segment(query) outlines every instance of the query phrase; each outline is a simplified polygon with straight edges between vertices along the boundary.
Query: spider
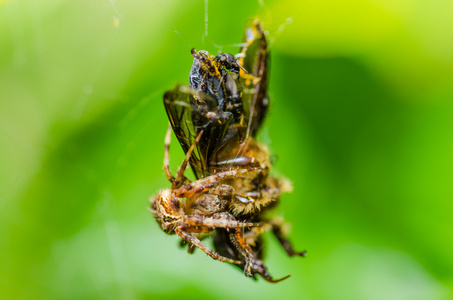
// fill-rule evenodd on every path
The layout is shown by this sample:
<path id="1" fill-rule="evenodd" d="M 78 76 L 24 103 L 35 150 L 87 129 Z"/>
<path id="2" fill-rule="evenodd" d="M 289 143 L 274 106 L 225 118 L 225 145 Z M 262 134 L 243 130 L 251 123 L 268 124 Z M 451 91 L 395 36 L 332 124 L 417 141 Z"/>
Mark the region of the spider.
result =
<path id="1" fill-rule="evenodd" d="M 189 244 L 189 253 L 192 253 L 197 246 L 213 259 L 238 265 L 243 268 L 246 276 L 255 278 L 255 274 L 259 274 L 267 281 L 275 283 L 288 278 L 289 275 L 275 281 L 267 271 L 266 267 L 262 261 L 261 244 L 260 235 L 271 228 L 290 256 L 302 254 L 294 251 L 289 243 L 281 233 L 281 226 L 273 221 L 257 222 L 238 221 L 227 209 L 228 205 L 227 199 L 232 196 L 232 187 L 224 183 L 226 180 L 244 178 L 248 176 L 254 176 L 262 170 L 258 168 L 238 169 L 218 173 L 189 183 L 183 175 L 191 154 L 202 135 L 203 131 L 197 137 L 193 146 L 189 149 L 183 162 L 178 169 L 175 178 L 169 170 L 169 152 L 171 132 L 170 125 L 166 135 L 165 148 L 164 169 L 167 177 L 172 184 L 171 189 L 165 189 L 151 199 L 151 211 L 163 231 L 170 234 L 176 234 L 181 237 L 183 241 L 182 245 Z M 196 236 L 202 233 L 209 233 L 215 229 L 217 230 L 214 236 L 214 243 L 217 253 L 202 243 L 201 239 Z M 185 203 L 181 198 L 186 198 Z"/>
<path id="2" fill-rule="evenodd" d="M 176 234 L 189 243 L 199 248 L 214 259 L 235 264 L 241 264 L 241 261 L 222 256 L 213 251 L 202 243 L 202 241 L 189 233 L 204 233 L 209 232 L 216 228 L 233 228 L 231 229 L 260 226 L 260 224 L 256 223 L 237 221 L 229 214 L 225 210 L 225 201 L 221 199 L 222 191 L 222 187 L 215 189 L 217 183 L 229 178 L 243 176 L 257 171 L 257 168 L 253 168 L 221 172 L 190 183 L 181 185 L 180 183 L 187 180 L 183 176 L 189 158 L 192 153 L 194 147 L 201 137 L 203 132 L 199 134 L 194 144 L 187 153 L 185 159 L 177 171 L 176 179 L 170 172 L 168 164 L 169 160 L 169 151 L 171 128 L 170 125 L 166 136 L 166 147 L 164 163 L 164 167 L 167 178 L 172 182 L 172 188 L 163 190 L 151 199 L 151 211 L 163 231 L 170 234 Z M 187 198 L 186 203 L 181 198 Z M 213 193 L 204 193 L 209 190 Z"/>

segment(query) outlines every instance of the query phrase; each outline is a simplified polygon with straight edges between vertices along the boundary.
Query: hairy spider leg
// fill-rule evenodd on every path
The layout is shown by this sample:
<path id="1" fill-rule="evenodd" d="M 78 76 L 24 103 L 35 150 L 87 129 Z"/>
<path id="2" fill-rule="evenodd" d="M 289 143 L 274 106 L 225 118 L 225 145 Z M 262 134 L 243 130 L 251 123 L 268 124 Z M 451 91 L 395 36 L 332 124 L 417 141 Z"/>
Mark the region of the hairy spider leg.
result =
<path id="1" fill-rule="evenodd" d="M 186 232 L 182 226 L 179 226 L 175 228 L 175 233 L 183 239 L 190 243 L 199 248 L 213 259 L 218 260 L 222 262 L 226 262 L 236 264 L 241 264 L 242 262 L 225 257 L 215 252 L 202 243 L 199 239 Z"/>
<path id="2" fill-rule="evenodd" d="M 172 175 L 170 169 L 169 164 L 170 154 L 171 134 L 172 128 L 170 122 L 165 138 L 165 142 L 164 165 L 164 170 L 167 178 L 172 184 L 172 189 L 175 189 L 182 180 L 186 181 L 190 181 L 184 176 L 184 172 L 187 166 L 187 164 L 193 151 L 200 139 L 203 131 L 200 132 L 186 154 L 182 164 L 178 169 L 176 174 L 176 178 Z"/>
<path id="3" fill-rule="evenodd" d="M 164 164 L 164 168 L 167 179 L 172 183 L 176 182 L 175 181 L 175 177 L 171 174 L 169 166 L 169 152 L 171 140 L 171 134 L 172 128 L 170 122 L 168 128 L 165 138 L 165 145 Z"/>
<path id="4" fill-rule="evenodd" d="M 180 243 L 180 247 L 185 247 L 187 244 L 188 246 L 188 250 L 186 251 L 190 254 L 193 254 L 196 248 L 196 246 L 190 243 L 186 240 L 182 239 Z M 208 237 L 210 236 L 208 235 L 200 235 L 203 233 L 194 233 L 193 235 L 201 241 L 202 241 Z"/>
<path id="5" fill-rule="evenodd" d="M 204 239 L 208 237 L 208 235 L 200 236 L 200 234 L 210 232 L 210 228 L 234 228 L 239 229 L 242 233 L 241 228 L 248 227 L 258 227 L 262 225 L 259 223 L 252 223 L 242 222 L 230 219 L 224 220 L 226 219 L 209 218 L 201 216 L 192 215 L 188 216 L 185 216 L 183 220 L 183 224 L 178 227 L 184 228 L 186 232 L 190 233 L 194 233 L 193 237 L 199 240 L 200 242 Z M 180 244 L 181 248 L 188 244 L 188 253 L 192 254 L 197 246 L 187 240 L 183 239 Z"/>
<path id="6" fill-rule="evenodd" d="M 215 174 L 209 176 L 190 183 L 182 186 L 174 190 L 175 197 L 183 198 L 190 197 L 196 194 L 204 192 L 210 189 L 219 181 L 247 175 L 254 172 L 259 172 L 263 169 L 259 167 L 254 167 L 256 168 L 241 169 L 226 171 Z"/>
<path id="7" fill-rule="evenodd" d="M 201 130 L 194 142 L 188 150 L 184 159 L 182 163 L 179 167 L 176 174 L 176 178 L 174 182 L 173 180 L 172 187 L 174 190 L 184 177 L 184 173 L 186 169 L 188 163 L 193 152 L 193 151 L 200 140 L 203 133 L 203 130 Z"/>
<path id="8" fill-rule="evenodd" d="M 219 219 L 210 217 L 206 217 L 195 215 L 186 215 L 183 217 L 183 221 L 181 225 L 183 228 L 188 227 L 198 227 L 202 226 L 210 228 L 234 228 L 254 227 L 258 227 L 262 225 L 260 223 L 248 222 L 239 221 L 227 219 Z M 199 232 L 199 228 L 195 228 L 194 230 Z"/>
<path id="9" fill-rule="evenodd" d="M 183 220 L 183 224 L 177 226 L 174 230 L 176 234 L 189 243 L 189 247 L 198 247 L 204 252 L 212 258 L 219 261 L 232 263 L 237 264 L 241 264 L 242 262 L 225 257 L 215 252 L 202 243 L 200 239 L 190 234 L 192 232 L 200 233 L 204 231 L 199 227 L 218 228 L 216 227 L 229 228 L 242 228 L 247 227 L 260 226 L 260 223 L 253 223 L 241 222 L 233 220 L 225 220 L 192 215 L 193 216 L 184 216 Z"/>

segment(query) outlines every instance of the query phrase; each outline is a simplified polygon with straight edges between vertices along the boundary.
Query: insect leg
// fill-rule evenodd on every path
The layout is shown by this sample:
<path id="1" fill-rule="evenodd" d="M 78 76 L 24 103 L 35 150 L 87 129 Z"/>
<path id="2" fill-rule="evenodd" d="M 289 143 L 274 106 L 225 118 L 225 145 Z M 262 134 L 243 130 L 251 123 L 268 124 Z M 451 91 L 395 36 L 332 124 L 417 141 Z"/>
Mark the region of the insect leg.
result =
<path id="1" fill-rule="evenodd" d="M 237 228 L 234 233 L 230 233 L 230 239 L 236 248 L 239 252 L 245 259 L 245 265 L 244 270 L 245 276 L 249 277 L 253 277 L 252 269 L 252 265 L 254 258 L 253 252 L 250 246 L 246 243 L 242 230 L 239 228 Z"/>
<path id="2" fill-rule="evenodd" d="M 282 224 L 280 222 L 272 221 L 272 229 L 273 233 L 277 238 L 282 246 L 289 256 L 300 256 L 304 257 L 307 255 L 306 251 L 299 252 L 294 250 L 292 245 L 288 239 L 284 236 L 282 228 Z"/>
<path id="3" fill-rule="evenodd" d="M 236 229 L 236 232 L 229 234 L 231 240 L 233 244 L 239 252 L 245 259 L 245 263 L 244 272 L 247 277 L 254 277 L 254 274 L 258 273 L 262 278 L 269 282 L 276 283 L 286 279 L 292 275 L 288 275 L 282 278 L 278 279 L 273 279 L 271 275 L 267 271 L 266 267 L 261 260 L 255 258 L 252 249 L 245 239 L 244 234 L 241 229 Z"/>
<path id="4" fill-rule="evenodd" d="M 218 260 L 222 262 L 226 262 L 236 264 L 240 264 L 243 262 L 235 260 L 220 255 L 209 248 L 200 241 L 200 240 L 188 233 L 180 226 L 181 227 L 176 227 L 175 232 L 178 236 L 199 248 L 213 259 Z"/>
<path id="5" fill-rule="evenodd" d="M 260 274 L 261 277 L 267 281 L 272 283 L 276 283 L 284 280 L 290 277 L 292 275 L 288 275 L 282 278 L 278 279 L 273 279 L 269 273 L 268 273 L 266 268 L 262 262 L 260 261 L 256 261 L 260 264 L 254 266 L 254 268 L 258 274 Z"/>
<path id="6" fill-rule="evenodd" d="M 249 166 L 255 163 L 255 158 L 251 157 L 243 156 L 239 156 L 231 159 L 220 160 L 216 162 L 211 163 L 211 166 L 219 167 L 223 167 L 242 166 Z"/>

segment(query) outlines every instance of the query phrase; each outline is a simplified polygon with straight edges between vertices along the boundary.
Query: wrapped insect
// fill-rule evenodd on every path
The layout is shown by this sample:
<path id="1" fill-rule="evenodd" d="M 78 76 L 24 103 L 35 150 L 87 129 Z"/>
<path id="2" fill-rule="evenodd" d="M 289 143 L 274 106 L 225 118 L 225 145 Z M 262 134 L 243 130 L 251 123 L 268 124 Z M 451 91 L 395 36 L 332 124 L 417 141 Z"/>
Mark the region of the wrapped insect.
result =
<path id="1" fill-rule="evenodd" d="M 267 87 L 267 74 L 268 52 L 265 35 L 258 21 L 254 21 L 252 25 L 246 29 L 244 42 L 237 59 L 232 54 L 222 53 L 214 57 L 206 51 L 191 51 L 194 60 L 189 77 L 190 87 L 178 85 L 174 90 L 167 91 L 164 96 L 164 104 L 173 130 L 186 154 L 185 159 L 174 177 L 170 172 L 168 164 L 169 159 L 170 127 L 166 137 L 164 167 L 167 178 L 173 183 L 171 189 L 162 191 L 151 199 L 151 211 L 164 232 L 178 234 L 183 240 L 183 244 L 189 244 L 189 253 L 198 247 L 214 259 L 235 264 L 243 268 L 246 276 L 253 277 L 258 274 L 268 281 L 277 283 L 268 273 L 261 259 L 261 234 L 267 230 L 272 230 L 289 254 L 304 256 L 306 252 L 295 252 L 282 234 L 275 222 L 263 219 L 262 212 L 277 204 L 280 194 L 289 190 L 287 182 L 269 176 L 270 165 L 268 149 L 254 139 L 255 135 L 261 124 L 268 106 Z M 216 252 L 204 245 L 201 241 L 203 233 L 213 233 Z M 192 182 L 183 175 L 189 162 L 197 180 Z"/>

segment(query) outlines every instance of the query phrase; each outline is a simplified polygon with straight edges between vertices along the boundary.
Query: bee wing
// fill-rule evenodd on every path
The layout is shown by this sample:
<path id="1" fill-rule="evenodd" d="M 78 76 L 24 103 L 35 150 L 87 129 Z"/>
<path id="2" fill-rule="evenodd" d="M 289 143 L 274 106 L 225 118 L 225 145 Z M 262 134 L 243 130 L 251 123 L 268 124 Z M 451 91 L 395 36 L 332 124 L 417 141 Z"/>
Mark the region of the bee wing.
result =
<path id="1" fill-rule="evenodd" d="M 240 82 L 243 87 L 242 100 L 244 111 L 244 118 L 248 125 L 247 132 L 247 136 L 253 137 L 259 128 L 263 120 L 267 110 L 269 102 L 267 93 L 268 73 L 268 66 L 269 52 L 267 46 L 266 37 L 258 20 L 254 20 L 251 26 L 246 29 L 244 37 L 244 45 L 240 50 L 238 57 L 239 62 L 249 73 L 241 72 Z"/>
<path id="2" fill-rule="evenodd" d="M 194 142 L 199 133 L 203 130 L 203 133 L 191 156 L 189 161 L 193 171 L 197 179 L 203 178 L 209 175 L 208 172 L 209 163 L 217 152 L 226 142 L 237 134 L 234 127 L 230 126 L 234 119 L 232 113 L 219 111 L 216 100 L 207 94 L 183 85 L 178 85 L 172 90 L 167 91 L 164 95 L 164 105 L 173 130 L 185 153 L 186 153 Z"/>

